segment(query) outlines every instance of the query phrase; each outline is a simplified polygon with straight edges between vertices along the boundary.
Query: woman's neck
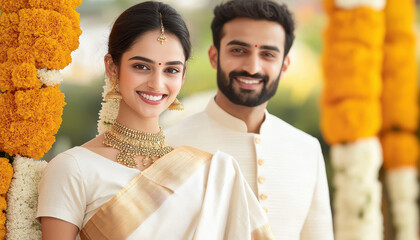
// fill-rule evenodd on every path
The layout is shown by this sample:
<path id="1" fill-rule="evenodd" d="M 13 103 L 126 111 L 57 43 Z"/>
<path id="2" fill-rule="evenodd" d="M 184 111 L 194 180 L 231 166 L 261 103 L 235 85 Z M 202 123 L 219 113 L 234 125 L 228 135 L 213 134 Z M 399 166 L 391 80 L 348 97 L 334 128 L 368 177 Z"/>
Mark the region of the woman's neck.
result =
<path id="1" fill-rule="evenodd" d="M 125 110 L 120 108 L 119 111 L 116 121 L 128 128 L 144 132 L 156 133 L 160 131 L 159 123 L 159 119 L 158 117 L 148 118 L 141 117 L 136 113 L 133 111 L 126 111 L 127 109 Z"/>

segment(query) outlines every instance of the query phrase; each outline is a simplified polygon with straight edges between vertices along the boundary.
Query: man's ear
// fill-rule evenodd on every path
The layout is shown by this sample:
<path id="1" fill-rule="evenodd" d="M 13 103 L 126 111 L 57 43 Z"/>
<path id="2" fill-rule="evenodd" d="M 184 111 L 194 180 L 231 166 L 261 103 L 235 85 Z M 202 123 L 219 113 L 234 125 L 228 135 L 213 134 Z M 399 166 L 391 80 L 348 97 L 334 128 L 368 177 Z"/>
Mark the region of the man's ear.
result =
<path id="1" fill-rule="evenodd" d="M 211 45 L 208 51 L 208 52 L 210 63 L 213 69 L 217 69 L 218 63 L 218 52 L 217 48 L 213 45 Z"/>
<path id="2" fill-rule="evenodd" d="M 290 65 L 290 58 L 288 54 L 284 59 L 283 64 L 281 71 L 281 77 L 279 78 L 283 78 L 285 73 Z"/>
<path id="3" fill-rule="evenodd" d="M 114 77 L 118 77 L 118 67 L 114 62 L 111 55 L 110 54 L 106 54 L 104 58 L 105 70 L 106 74 L 108 77 L 109 78 Z"/>

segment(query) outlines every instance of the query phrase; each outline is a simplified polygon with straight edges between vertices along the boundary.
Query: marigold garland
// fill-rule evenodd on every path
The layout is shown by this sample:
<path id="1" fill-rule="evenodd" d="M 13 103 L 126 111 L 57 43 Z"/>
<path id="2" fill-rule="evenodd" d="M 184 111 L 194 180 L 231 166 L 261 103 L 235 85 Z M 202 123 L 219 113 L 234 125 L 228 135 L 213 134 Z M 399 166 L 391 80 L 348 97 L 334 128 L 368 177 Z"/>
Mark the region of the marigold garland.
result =
<path id="1" fill-rule="evenodd" d="M 14 95 L 5 93 L 0 95 L 0 111 L 5 113 L 0 118 L 2 121 L 0 124 L 0 135 L 2 135 L 2 143 L 3 147 L 0 151 L 8 152 L 11 155 L 20 154 L 34 158 L 40 158 L 44 153 L 50 149 L 55 140 L 54 134 L 56 134 L 62 121 L 61 117 L 64 104 L 64 94 L 60 91 L 58 87 L 47 87 L 35 90 L 17 91 Z M 6 118 L 4 122 L 2 118 Z"/>
<path id="2" fill-rule="evenodd" d="M 0 175 L 0 239 L 4 239 L 6 232 L 6 230 L 4 226 L 6 219 L 5 212 L 7 208 L 6 195 L 9 189 L 10 184 L 13 176 L 13 168 L 8 159 L 6 158 L 0 158 L 0 170 L 1 168 Z"/>

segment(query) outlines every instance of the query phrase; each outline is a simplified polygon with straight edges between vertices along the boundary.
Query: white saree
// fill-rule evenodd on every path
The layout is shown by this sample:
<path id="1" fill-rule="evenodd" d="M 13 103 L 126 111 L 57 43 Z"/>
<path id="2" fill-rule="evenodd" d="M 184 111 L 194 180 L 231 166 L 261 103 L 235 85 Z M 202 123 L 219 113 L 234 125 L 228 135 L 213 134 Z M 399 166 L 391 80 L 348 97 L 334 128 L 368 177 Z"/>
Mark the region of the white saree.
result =
<path id="1" fill-rule="evenodd" d="M 201 240 L 232 239 L 245 240 L 250 239 L 274 239 L 265 214 L 252 191 L 244 179 L 237 164 L 230 155 L 218 152 L 213 155 L 191 147 L 182 146 L 176 149 L 158 160 L 150 167 L 131 180 L 121 191 L 104 204 L 89 220 L 85 219 L 80 234 L 80 239 L 196 239 Z M 38 213 L 38 217 L 47 216 L 55 217 L 53 213 Z"/>

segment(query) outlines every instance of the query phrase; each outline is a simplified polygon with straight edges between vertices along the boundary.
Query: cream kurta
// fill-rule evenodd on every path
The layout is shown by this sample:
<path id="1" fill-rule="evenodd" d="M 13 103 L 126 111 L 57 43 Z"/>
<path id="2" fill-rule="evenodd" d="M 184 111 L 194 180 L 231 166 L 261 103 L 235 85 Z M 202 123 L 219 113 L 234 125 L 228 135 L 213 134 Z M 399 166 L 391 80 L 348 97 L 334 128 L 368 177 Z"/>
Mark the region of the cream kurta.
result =
<path id="1" fill-rule="evenodd" d="M 245 178 L 258 198 L 262 207 L 267 211 L 271 227 L 276 239 L 293 240 L 328 240 L 333 239 L 332 222 L 327 181 L 324 161 L 318 140 L 284 122 L 266 111 L 265 120 L 262 125 L 259 134 L 247 133 L 247 128 L 245 123 L 222 110 L 212 99 L 205 111 L 192 116 L 165 131 L 167 142 L 175 147 L 182 145 L 189 145 L 210 152 L 223 151 L 233 156 L 239 163 L 240 168 Z"/>
<path id="2" fill-rule="evenodd" d="M 181 147 L 166 155 L 140 174 L 140 171 L 126 167 L 81 147 L 76 147 L 59 155 L 51 161 L 45 170 L 39 186 L 39 200 L 37 217 L 50 216 L 75 224 L 80 229 L 87 227 L 84 238 L 89 239 L 181 239 L 194 239 L 199 240 L 212 239 L 270 239 L 271 233 L 266 216 L 231 156 L 218 152 L 213 155 L 188 147 Z M 140 184 L 138 190 L 129 202 L 123 202 L 120 208 L 112 208 L 128 194 L 121 194 L 121 189 L 133 189 L 132 179 Z M 132 222 L 129 218 L 141 221 L 134 227 L 134 231 L 126 230 Z M 197 160 L 199 155 L 207 155 L 207 161 Z M 104 215 L 97 214 L 100 209 Z M 90 219 L 98 220 L 92 223 Z M 96 230 L 102 224 L 102 229 Z M 78 233 L 77 239 L 81 239 Z"/>

